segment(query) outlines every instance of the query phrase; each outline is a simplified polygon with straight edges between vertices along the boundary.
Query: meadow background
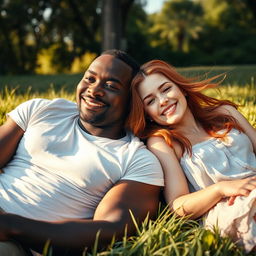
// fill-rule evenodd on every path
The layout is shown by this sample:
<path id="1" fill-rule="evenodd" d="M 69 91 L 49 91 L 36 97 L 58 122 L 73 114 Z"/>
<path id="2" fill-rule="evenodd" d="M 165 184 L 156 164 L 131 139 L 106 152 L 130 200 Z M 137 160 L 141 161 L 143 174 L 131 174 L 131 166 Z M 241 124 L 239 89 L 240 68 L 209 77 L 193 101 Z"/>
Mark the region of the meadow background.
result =
<path id="1" fill-rule="evenodd" d="M 255 253 L 246 254 L 244 250 L 238 245 L 234 243 L 227 237 L 221 237 L 218 229 L 211 231 L 205 229 L 200 226 L 199 222 L 178 218 L 162 206 L 155 221 L 146 219 L 142 225 L 137 225 L 135 221 L 137 229 L 136 235 L 129 237 L 125 235 L 121 241 L 116 241 L 114 238 L 112 242 L 107 248 L 99 249 L 96 239 L 94 249 L 89 251 L 85 248 L 84 255 L 105 256 L 109 255 L 120 256 L 131 256 L 135 255 L 144 256 L 154 255 L 159 256 L 173 255 L 178 256 L 210 256 L 214 255 L 218 256 L 227 255 L 233 256 L 248 255 L 255 255 Z M 83 73 L 74 75 L 63 75 L 1 76 L 0 91 L 0 125 L 4 122 L 6 113 L 10 111 L 19 104 L 32 98 L 42 97 L 51 99 L 60 97 L 75 101 L 75 89 L 76 85 L 82 77 Z M 211 76 L 215 74 L 226 73 L 227 77 L 217 89 L 209 89 L 205 93 L 211 96 L 224 99 L 228 99 L 240 105 L 240 110 L 254 127 L 256 127 L 256 86 L 255 82 L 256 66 L 251 65 L 249 66 L 234 66 L 183 68 L 178 69 L 179 72 L 189 77 L 199 77 L 203 78 Z M 44 255 L 53 256 L 50 245 L 46 243 Z"/>
<path id="2" fill-rule="evenodd" d="M 20 103 L 32 98 L 47 98 L 51 99 L 61 97 L 74 101 L 75 101 L 75 92 L 76 86 L 83 76 L 83 72 L 76 74 L 68 74 L 40 75 L 36 74 L 32 75 L 0 75 L 0 124 L 2 124 L 5 119 L 5 114 L 10 111 Z M 239 109 L 245 116 L 253 126 L 256 126 L 256 65 L 240 65 L 235 66 L 217 66 L 213 67 L 207 66 L 177 68 L 180 73 L 188 77 L 197 77 L 201 79 L 219 74 L 226 74 L 226 78 L 219 87 L 215 89 L 211 89 L 206 92 L 210 96 L 224 99 L 228 99 L 240 105 Z"/>

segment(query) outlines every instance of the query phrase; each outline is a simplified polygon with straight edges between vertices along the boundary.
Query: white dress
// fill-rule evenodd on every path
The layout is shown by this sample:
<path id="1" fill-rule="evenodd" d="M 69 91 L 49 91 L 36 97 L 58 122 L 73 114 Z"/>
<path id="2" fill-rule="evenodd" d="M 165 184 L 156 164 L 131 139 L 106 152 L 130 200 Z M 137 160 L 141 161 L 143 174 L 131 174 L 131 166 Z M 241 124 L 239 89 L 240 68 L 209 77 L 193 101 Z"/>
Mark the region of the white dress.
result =
<path id="1" fill-rule="evenodd" d="M 180 161 L 182 167 L 189 181 L 195 190 L 197 191 L 217 182 L 225 180 L 229 180 L 240 179 L 256 175 L 256 159 L 250 139 L 244 134 L 233 128 L 224 139 L 212 138 L 206 141 L 193 145 L 192 150 L 192 156 L 185 152 Z M 205 223 L 206 227 L 212 227 L 217 225 L 222 234 L 230 236 L 244 246 L 246 251 L 250 251 L 256 244 L 256 224 L 253 218 L 256 212 L 256 189 L 250 193 L 248 197 L 242 196 L 236 197 L 234 204 L 230 206 L 225 198 L 215 205 L 205 216 Z"/>

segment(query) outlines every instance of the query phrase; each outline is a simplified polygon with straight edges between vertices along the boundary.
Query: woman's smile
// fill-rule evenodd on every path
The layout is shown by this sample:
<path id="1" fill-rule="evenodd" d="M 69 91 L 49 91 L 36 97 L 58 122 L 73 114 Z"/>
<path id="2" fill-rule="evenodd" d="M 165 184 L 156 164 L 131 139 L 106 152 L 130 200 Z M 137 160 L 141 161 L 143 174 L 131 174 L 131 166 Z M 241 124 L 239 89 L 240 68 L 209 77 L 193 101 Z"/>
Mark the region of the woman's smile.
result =
<path id="1" fill-rule="evenodd" d="M 172 104 L 171 104 L 162 111 L 162 115 L 165 115 L 167 117 L 171 115 L 175 112 L 177 106 L 177 102 L 176 102 Z"/>

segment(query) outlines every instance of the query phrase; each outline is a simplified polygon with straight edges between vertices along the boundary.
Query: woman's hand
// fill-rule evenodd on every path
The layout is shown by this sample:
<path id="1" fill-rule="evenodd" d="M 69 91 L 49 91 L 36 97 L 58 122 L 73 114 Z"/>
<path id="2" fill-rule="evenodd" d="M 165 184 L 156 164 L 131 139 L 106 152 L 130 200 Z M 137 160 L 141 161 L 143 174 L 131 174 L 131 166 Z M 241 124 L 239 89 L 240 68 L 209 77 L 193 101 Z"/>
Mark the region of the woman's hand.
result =
<path id="1" fill-rule="evenodd" d="M 248 196 L 252 190 L 256 188 L 256 176 L 238 180 L 226 181 L 222 181 L 218 183 L 217 183 L 219 190 L 220 193 L 223 198 L 226 197 L 230 197 L 228 201 L 228 204 L 231 205 L 234 203 L 236 196 Z"/>

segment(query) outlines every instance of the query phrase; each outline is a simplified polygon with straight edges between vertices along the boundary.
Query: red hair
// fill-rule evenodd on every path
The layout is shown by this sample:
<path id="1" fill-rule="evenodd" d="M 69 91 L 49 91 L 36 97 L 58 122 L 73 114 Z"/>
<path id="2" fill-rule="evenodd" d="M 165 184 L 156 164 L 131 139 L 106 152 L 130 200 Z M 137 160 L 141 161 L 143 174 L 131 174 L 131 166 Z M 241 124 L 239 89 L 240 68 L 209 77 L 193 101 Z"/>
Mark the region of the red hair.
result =
<path id="1" fill-rule="evenodd" d="M 139 73 L 134 78 L 131 85 L 132 100 L 130 113 L 127 120 L 127 126 L 134 134 L 142 139 L 146 139 L 153 136 L 159 136 L 164 138 L 168 145 L 172 146 L 172 141 L 174 140 L 179 143 L 184 154 L 185 150 L 191 153 L 191 149 L 192 147 L 190 142 L 187 138 L 170 126 L 165 126 L 152 122 L 145 118 L 146 116 L 144 109 L 143 103 L 138 93 L 138 87 L 145 77 L 151 74 L 158 73 L 163 75 L 179 87 L 179 88 L 186 96 L 188 106 L 197 121 L 199 121 L 202 126 L 210 136 L 218 138 L 223 138 L 233 127 L 241 131 L 242 130 L 235 119 L 230 115 L 218 113 L 214 110 L 223 105 L 229 105 L 237 108 L 238 106 L 234 103 L 228 100 L 220 100 L 204 95 L 201 91 L 208 88 L 212 88 L 218 86 L 224 78 L 223 74 L 199 81 L 194 78 L 187 78 L 178 73 L 174 67 L 163 61 L 157 60 L 153 60 L 142 65 Z M 219 82 L 213 82 L 213 81 L 223 76 L 223 79 Z M 221 129 L 225 129 L 224 133 L 218 133 Z"/>

